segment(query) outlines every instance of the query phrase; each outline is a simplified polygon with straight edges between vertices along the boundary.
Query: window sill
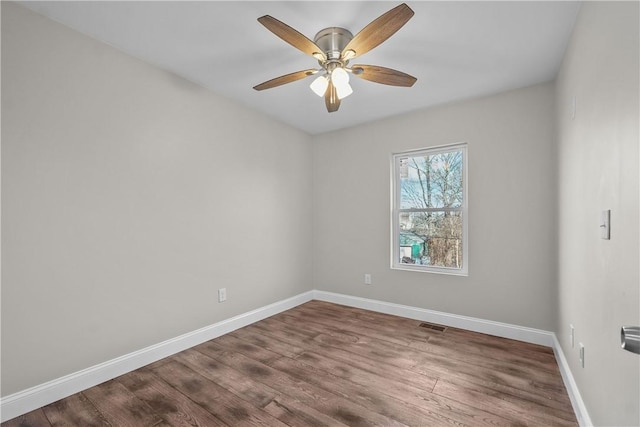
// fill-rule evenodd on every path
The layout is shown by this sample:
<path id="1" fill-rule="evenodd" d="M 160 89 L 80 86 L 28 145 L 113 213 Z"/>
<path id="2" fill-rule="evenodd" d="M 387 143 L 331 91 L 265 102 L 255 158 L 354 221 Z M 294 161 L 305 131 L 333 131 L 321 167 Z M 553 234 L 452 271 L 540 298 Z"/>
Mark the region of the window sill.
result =
<path id="1" fill-rule="evenodd" d="M 410 271 L 424 273 L 430 273 L 468 277 L 468 271 L 461 269 L 457 269 L 442 267 L 433 267 L 417 266 L 409 264 L 395 264 L 391 266 L 392 271 L 393 270 Z"/>

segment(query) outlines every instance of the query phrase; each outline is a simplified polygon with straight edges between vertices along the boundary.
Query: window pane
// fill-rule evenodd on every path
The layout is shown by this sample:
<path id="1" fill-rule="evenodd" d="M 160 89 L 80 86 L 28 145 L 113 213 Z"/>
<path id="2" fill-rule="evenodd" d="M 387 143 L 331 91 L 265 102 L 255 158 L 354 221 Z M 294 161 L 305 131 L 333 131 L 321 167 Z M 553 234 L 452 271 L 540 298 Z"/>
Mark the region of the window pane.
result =
<path id="1" fill-rule="evenodd" d="M 443 153 L 400 158 L 400 209 L 458 207 L 462 206 L 463 194 L 463 175 L 462 150 Z"/>
<path id="2" fill-rule="evenodd" d="M 399 261 L 403 264 L 413 264 L 453 268 L 462 268 L 463 262 L 462 256 L 463 252 L 462 241 L 462 212 L 432 212 L 428 213 L 402 212 L 399 218 L 400 231 L 399 240 Z"/>

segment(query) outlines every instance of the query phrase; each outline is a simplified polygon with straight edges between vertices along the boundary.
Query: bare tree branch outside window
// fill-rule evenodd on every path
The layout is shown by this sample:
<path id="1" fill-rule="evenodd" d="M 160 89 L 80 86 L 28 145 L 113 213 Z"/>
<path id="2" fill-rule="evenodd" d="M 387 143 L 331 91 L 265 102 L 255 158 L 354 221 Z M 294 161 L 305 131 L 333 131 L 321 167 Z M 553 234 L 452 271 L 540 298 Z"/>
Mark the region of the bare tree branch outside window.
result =
<path id="1" fill-rule="evenodd" d="M 463 152 L 459 149 L 446 152 L 405 157 L 400 159 L 401 174 L 400 179 L 400 187 L 399 226 L 400 262 L 404 264 L 416 264 L 460 269 L 463 262 L 463 220 L 462 215 L 463 193 Z"/>

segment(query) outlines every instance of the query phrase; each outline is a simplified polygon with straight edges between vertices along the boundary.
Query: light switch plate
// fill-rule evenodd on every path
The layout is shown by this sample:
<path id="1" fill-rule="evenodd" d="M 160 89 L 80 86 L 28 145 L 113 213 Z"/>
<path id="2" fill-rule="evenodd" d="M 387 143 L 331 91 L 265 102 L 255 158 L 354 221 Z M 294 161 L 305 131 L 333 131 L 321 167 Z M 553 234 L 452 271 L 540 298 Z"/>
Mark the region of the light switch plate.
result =
<path id="1" fill-rule="evenodd" d="M 601 238 L 603 239 L 610 240 L 610 210 L 603 210 L 601 213 L 600 230 L 601 228 Z"/>

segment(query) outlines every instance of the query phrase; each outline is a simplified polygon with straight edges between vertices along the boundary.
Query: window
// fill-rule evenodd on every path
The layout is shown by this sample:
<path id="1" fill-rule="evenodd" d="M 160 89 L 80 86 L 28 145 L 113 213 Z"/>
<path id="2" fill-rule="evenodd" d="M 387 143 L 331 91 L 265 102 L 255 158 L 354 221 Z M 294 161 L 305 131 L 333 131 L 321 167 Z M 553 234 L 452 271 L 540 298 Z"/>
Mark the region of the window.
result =
<path id="1" fill-rule="evenodd" d="M 392 268 L 410 270 L 466 275 L 468 271 L 467 212 L 466 157 L 466 144 L 453 145 L 393 154 L 392 235 Z"/>

